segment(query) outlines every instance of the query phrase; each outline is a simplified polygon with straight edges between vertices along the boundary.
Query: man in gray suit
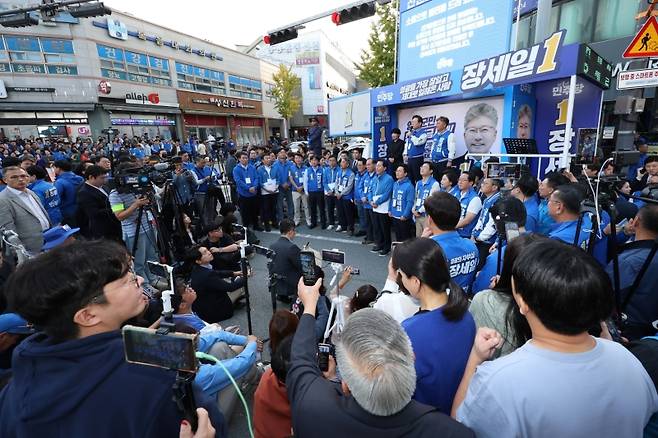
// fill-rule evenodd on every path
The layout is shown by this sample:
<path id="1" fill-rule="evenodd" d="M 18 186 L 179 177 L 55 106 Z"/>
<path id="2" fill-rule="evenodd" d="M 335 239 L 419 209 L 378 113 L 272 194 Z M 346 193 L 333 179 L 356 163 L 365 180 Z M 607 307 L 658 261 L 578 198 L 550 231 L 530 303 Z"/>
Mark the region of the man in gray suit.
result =
<path id="1" fill-rule="evenodd" d="M 41 251 L 43 244 L 43 231 L 48 230 L 51 226 L 48 215 L 37 196 L 27 188 L 29 177 L 25 170 L 17 166 L 11 166 L 3 169 L 3 179 L 7 186 L 0 194 L 0 230 L 12 230 L 16 232 L 21 242 L 29 253 L 35 255 Z"/>

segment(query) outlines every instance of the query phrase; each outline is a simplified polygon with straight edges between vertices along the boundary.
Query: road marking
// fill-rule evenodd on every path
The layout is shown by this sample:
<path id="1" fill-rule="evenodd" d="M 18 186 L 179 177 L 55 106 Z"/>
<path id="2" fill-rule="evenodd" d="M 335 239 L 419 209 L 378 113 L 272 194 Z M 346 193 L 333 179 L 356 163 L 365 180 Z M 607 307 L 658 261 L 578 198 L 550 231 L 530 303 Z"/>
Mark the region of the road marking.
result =
<path id="1" fill-rule="evenodd" d="M 355 240 L 336 238 L 321 236 L 308 234 L 304 234 L 296 233 L 296 237 L 311 239 L 327 241 L 331 242 L 348 244 L 361 245 L 361 240 Z M 272 231 L 268 232 L 264 230 L 264 233 L 273 234 L 279 234 L 278 232 Z M 365 246 L 367 245 L 362 245 Z"/>

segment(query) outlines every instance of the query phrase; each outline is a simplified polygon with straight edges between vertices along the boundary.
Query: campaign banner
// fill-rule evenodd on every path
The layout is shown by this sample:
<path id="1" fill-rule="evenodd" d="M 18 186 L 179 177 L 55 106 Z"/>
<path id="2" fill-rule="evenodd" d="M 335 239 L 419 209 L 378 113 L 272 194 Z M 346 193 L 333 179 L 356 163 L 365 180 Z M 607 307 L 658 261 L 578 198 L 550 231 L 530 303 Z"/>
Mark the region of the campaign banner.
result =
<path id="1" fill-rule="evenodd" d="M 569 78 L 564 79 L 537 83 L 536 93 L 537 105 L 535 137 L 539 154 L 562 154 L 566 144 L 570 141 L 570 153 L 576 153 L 576 134 L 579 129 L 597 127 L 598 123 L 600 101 L 602 90 L 584 79 L 578 77 L 577 81 L 572 126 L 568 141 L 566 133 L 566 126 L 568 106 L 569 84 Z M 543 160 L 540 175 L 557 169 L 559 157 L 554 159 Z"/>
<path id="2" fill-rule="evenodd" d="M 508 50 L 512 25 L 512 1 L 472 0 L 435 0 L 423 2 L 418 0 L 412 2 L 401 0 L 400 32 L 398 54 L 398 76 L 399 82 L 460 69 L 467 64 Z"/>
<path id="3" fill-rule="evenodd" d="M 349 96 L 332 99 L 328 102 L 329 109 L 328 113 L 329 117 L 329 136 L 333 137 L 338 136 L 363 135 L 369 135 L 371 132 L 371 114 L 370 93 L 368 91 L 360 93 L 354 94 Z"/>
<path id="4" fill-rule="evenodd" d="M 473 154 L 492 153 L 500 153 L 503 134 L 503 121 L 504 99 L 503 95 L 489 98 L 469 100 L 435 105 L 401 109 L 398 113 L 398 127 L 403 133 L 410 128 L 411 118 L 415 115 L 423 116 L 423 126 L 426 130 L 429 139 L 426 145 L 426 155 L 428 155 L 434 143 L 432 138 L 436 132 L 436 123 L 438 118 L 442 116 L 447 117 L 450 121 L 448 128 L 455 134 L 456 146 L 456 159 L 463 156 L 469 152 Z"/>
<path id="5" fill-rule="evenodd" d="M 388 154 L 388 143 L 392 142 L 391 130 L 397 126 L 397 113 L 393 107 L 385 106 L 378 106 L 373 109 L 373 116 L 372 157 L 376 159 L 381 158 L 386 158 Z"/>

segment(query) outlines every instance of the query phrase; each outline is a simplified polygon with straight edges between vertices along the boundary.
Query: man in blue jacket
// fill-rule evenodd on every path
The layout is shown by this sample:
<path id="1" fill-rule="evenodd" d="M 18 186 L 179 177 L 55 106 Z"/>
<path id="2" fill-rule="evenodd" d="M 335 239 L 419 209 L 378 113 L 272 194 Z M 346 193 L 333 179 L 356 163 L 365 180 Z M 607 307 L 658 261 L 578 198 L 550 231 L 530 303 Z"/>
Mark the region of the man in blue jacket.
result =
<path id="1" fill-rule="evenodd" d="M 350 166 L 350 161 L 346 158 L 340 159 L 340 168 L 337 174 L 335 191 L 337 206 L 339 225 L 336 231 L 348 232 L 352 237 L 354 233 L 354 174 Z"/>
<path id="2" fill-rule="evenodd" d="M 258 178 L 255 167 L 248 163 L 248 156 L 246 152 L 240 152 L 238 155 L 239 163 L 233 170 L 233 177 L 236 184 L 238 195 L 238 203 L 243 226 L 247 227 L 251 225 L 255 231 L 264 231 L 258 224 L 258 200 L 257 196 L 258 186 Z"/>
<path id="3" fill-rule="evenodd" d="M 60 209 L 62 216 L 62 223 L 74 227 L 76 226 L 75 219 L 75 215 L 77 208 L 77 190 L 84 181 L 84 178 L 73 173 L 71 161 L 66 160 L 56 160 L 54 164 L 56 179 L 54 184 L 60 197 Z"/>
<path id="4" fill-rule="evenodd" d="M 62 220 L 62 215 L 60 209 L 61 202 L 56 187 L 51 183 L 46 181 L 47 173 L 41 166 L 30 166 L 27 170 L 27 172 L 30 177 L 30 184 L 28 185 L 28 189 L 32 190 L 39 198 L 50 218 L 51 223 L 53 227 L 59 225 Z"/>
<path id="5" fill-rule="evenodd" d="M 619 255 L 620 283 L 620 303 L 625 303 L 628 298 L 630 290 L 639 274 L 640 270 L 649 256 L 652 248 L 658 237 L 658 205 L 648 204 L 640 208 L 635 218 L 630 221 L 627 229 L 635 235 L 634 241 L 623 246 Z M 656 331 L 652 324 L 658 317 L 658 274 L 658 254 L 654 256 L 627 304 L 622 309 L 627 319 L 622 331 L 626 338 L 633 340 L 646 336 L 655 335 Z M 613 266 L 612 261 L 607 268 L 608 275 L 613 279 Z"/>
<path id="6" fill-rule="evenodd" d="M 307 137 L 309 150 L 311 150 L 317 157 L 321 156 L 323 145 L 323 129 L 319 125 L 319 121 L 317 117 L 311 117 L 310 119 L 311 127 L 309 128 Z"/>
<path id="7" fill-rule="evenodd" d="M 421 179 L 420 170 L 421 165 L 423 164 L 426 151 L 426 145 L 428 138 L 427 131 L 423 128 L 422 129 L 423 119 L 420 115 L 414 115 L 411 120 L 411 130 L 405 133 L 405 137 L 406 145 L 404 154 L 407 165 L 408 163 L 411 179 L 414 184 Z"/>
<path id="8" fill-rule="evenodd" d="M 325 199 L 325 205 L 327 213 L 328 225 L 328 229 L 331 230 L 335 224 L 336 194 L 335 196 L 336 181 L 336 177 L 339 169 L 337 165 L 337 161 L 334 156 L 330 156 L 328 160 L 328 165 L 324 168 L 323 179 L 323 183 Z"/>
<path id="9" fill-rule="evenodd" d="M 459 235 L 466 238 L 470 238 L 472 231 L 475 226 L 482 207 L 482 201 L 474 189 L 475 181 L 475 177 L 474 173 L 464 172 L 459 176 L 458 183 L 458 187 L 460 191 L 458 197 L 461 207 L 461 213 L 459 222 L 456 226 Z"/>
<path id="10" fill-rule="evenodd" d="M 433 193 L 441 190 L 440 184 L 437 181 L 432 175 L 433 173 L 431 163 L 426 162 L 420 167 L 421 180 L 417 181 L 415 187 L 415 196 L 414 204 L 411 211 L 415 221 L 415 227 L 416 237 L 421 237 L 427 222 L 427 216 L 424 205 L 424 201 Z"/>
<path id="11" fill-rule="evenodd" d="M 386 165 L 384 159 L 379 159 L 376 164 L 375 169 L 376 174 L 372 181 L 368 197 L 370 204 L 373 209 L 373 220 L 375 231 L 374 235 L 375 241 L 375 245 L 370 251 L 378 253 L 381 256 L 386 256 L 390 253 L 391 245 L 391 219 L 389 215 L 389 208 L 392 192 L 394 182 L 392 177 L 386 171 Z"/>
<path id="12" fill-rule="evenodd" d="M 272 227 L 277 228 L 276 211 L 276 205 L 279 192 L 277 180 L 277 175 L 272 165 L 275 158 L 273 152 L 266 151 L 262 159 L 262 165 L 257 168 L 258 181 L 260 189 L 260 206 L 261 220 L 267 232 L 271 231 Z"/>
<path id="13" fill-rule="evenodd" d="M 374 243 L 375 239 L 375 234 L 374 215 L 372 206 L 370 203 L 370 195 L 372 191 L 372 183 L 376 175 L 375 170 L 375 161 L 371 158 L 366 161 L 366 171 L 363 178 L 362 184 L 362 189 L 361 202 L 363 203 L 363 207 L 367 223 L 366 230 L 366 236 L 361 243 L 367 245 Z"/>
<path id="14" fill-rule="evenodd" d="M 496 239 L 496 231 L 494 219 L 490 213 L 491 209 L 501 196 L 500 191 L 503 185 L 501 179 L 491 178 L 485 178 L 482 183 L 480 191 L 484 198 L 482 204 L 482 209 L 472 232 L 472 237 L 476 244 L 480 252 L 480 264 L 478 268 L 482 267 L 489 253 L 489 250 Z"/>
<path id="15" fill-rule="evenodd" d="M 578 238 L 576 240 L 576 232 L 583 195 L 576 183 L 558 186 L 549 197 L 548 206 L 549 213 L 556 223 L 549 233 L 548 237 L 553 239 L 560 240 L 568 244 L 575 245 L 585 250 L 587 249 L 590 235 L 592 228 L 592 223 L 587 215 L 584 216 Z"/>
<path id="16" fill-rule="evenodd" d="M 440 245 L 445 254 L 449 266 L 451 278 L 468 294 L 474 280 L 479 258 L 478 250 L 474 242 L 467 238 L 461 237 L 455 229 L 460 219 L 461 209 L 459 201 L 453 196 L 445 192 L 436 192 L 425 200 L 425 206 L 428 216 L 428 227 L 431 238 Z"/>
<path id="17" fill-rule="evenodd" d="M 275 172 L 278 185 L 277 214 L 277 221 L 279 222 L 286 217 L 292 219 L 294 218 L 294 208 L 292 192 L 292 188 L 289 179 L 292 164 L 288 159 L 285 149 L 279 149 L 276 162 L 272 166 Z M 284 216 L 284 205 L 286 209 Z"/>
<path id="18" fill-rule="evenodd" d="M 22 264 L 12 276 L 5 290 L 10 305 L 18 314 L 42 330 L 17 346 L 13 355 L 13 378 L 0 394 L 0 436 L 7 438 L 57 435 L 72 437 L 89 436 L 91 429 L 97 438 L 123 437 L 144 438 L 178 437 L 183 415 L 174 402 L 172 388 L 176 378 L 174 371 L 126 362 L 122 337 L 120 329 L 125 322 L 142 314 L 148 302 L 141 287 L 142 279 L 132 272 L 131 259 L 124 247 L 115 242 L 79 241 L 54 249 Z M 197 405 L 208 410 L 218 436 L 226 436 L 225 424 L 215 402 L 196 390 L 194 395 Z"/>
<path id="19" fill-rule="evenodd" d="M 310 215 L 310 224 L 309 228 L 312 229 L 317 226 L 317 217 L 319 216 L 322 230 L 327 228 L 325 211 L 323 181 L 323 170 L 319 165 L 319 161 L 316 155 L 310 156 L 310 166 L 303 169 L 305 170 L 302 178 L 303 182 L 304 193 L 307 199 L 307 210 Z"/>
<path id="20" fill-rule="evenodd" d="M 366 168 L 366 160 L 363 158 L 359 158 L 356 163 L 355 183 L 354 194 L 354 203 L 356 207 L 359 224 L 359 231 L 355 233 L 355 237 L 364 237 L 367 235 L 368 221 L 366 216 L 365 205 L 362 199 L 364 196 L 364 186 L 365 176 L 367 175 Z"/>
<path id="21" fill-rule="evenodd" d="M 531 175 L 523 175 L 517 181 L 511 192 L 512 195 L 523 202 L 526 209 L 526 222 L 525 227 L 528 232 L 536 232 L 539 227 L 539 205 L 536 195 L 539 185 L 537 179 Z"/>
<path id="22" fill-rule="evenodd" d="M 395 171 L 397 180 L 393 185 L 391 202 L 389 208 L 389 216 L 391 216 L 393 228 L 397 241 L 402 242 L 414 236 L 414 228 L 411 211 L 414 204 L 414 188 L 408 178 L 408 168 L 405 164 L 400 164 Z"/>

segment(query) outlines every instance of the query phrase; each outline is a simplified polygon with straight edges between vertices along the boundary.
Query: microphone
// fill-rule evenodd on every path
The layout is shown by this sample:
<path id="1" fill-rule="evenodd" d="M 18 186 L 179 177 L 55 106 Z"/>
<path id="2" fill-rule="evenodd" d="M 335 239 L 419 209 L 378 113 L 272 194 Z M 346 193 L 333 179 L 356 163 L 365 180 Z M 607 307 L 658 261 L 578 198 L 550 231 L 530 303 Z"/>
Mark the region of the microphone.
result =
<path id="1" fill-rule="evenodd" d="M 152 167 L 157 171 L 165 171 L 169 169 L 169 164 L 167 163 L 157 163 Z"/>

